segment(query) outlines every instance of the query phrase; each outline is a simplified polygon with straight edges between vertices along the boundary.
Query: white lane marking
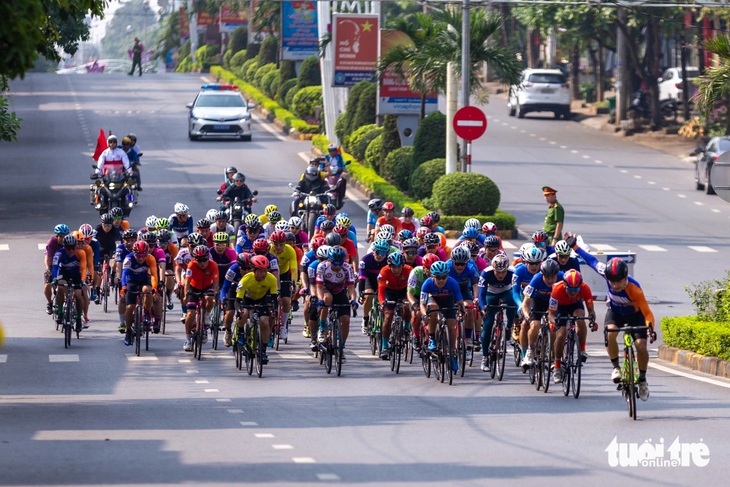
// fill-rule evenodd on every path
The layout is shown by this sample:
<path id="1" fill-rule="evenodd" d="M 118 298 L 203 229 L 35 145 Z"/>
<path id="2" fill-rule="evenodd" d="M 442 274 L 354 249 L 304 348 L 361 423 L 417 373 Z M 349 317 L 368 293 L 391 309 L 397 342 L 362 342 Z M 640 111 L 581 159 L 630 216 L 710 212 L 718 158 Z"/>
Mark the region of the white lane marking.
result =
<path id="1" fill-rule="evenodd" d="M 684 194 L 678 194 L 677 196 L 680 198 L 685 198 L 688 197 Z"/>
<path id="2" fill-rule="evenodd" d="M 581 156 L 585 159 L 589 159 L 591 157 L 587 155 L 583 155 Z"/>
<path id="3" fill-rule="evenodd" d="M 700 206 L 704 206 L 704 203 L 700 201 L 695 201 L 694 204 Z"/>
<path id="4" fill-rule="evenodd" d="M 199 370 L 197 369 L 186 369 L 186 371 L 185 372 L 189 374 L 195 374 L 199 373 Z"/>
<path id="5" fill-rule="evenodd" d="M 204 392 L 209 393 L 214 393 L 221 392 L 217 389 L 204 389 Z"/>
<path id="6" fill-rule="evenodd" d="M 604 162 L 600 160 L 595 160 L 593 161 L 597 164 L 601 164 Z"/>
<path id="7" fill-rule="evenodd" d="M 642 179 L 642 176 L 638 175 L 637 175 L 632 176 L 636 179 Z"/>
<path id="8" fill-rule="evenodd" d="M 8 251 L 9 249 L 9 245 L 7 244 L 0 244 L 0 251 Z"/>
<path id="9" fill-rule="evenodd" d="M 178 359 L 178 363 L 191 363 L 191 360 L 189 359 Z"/>
<path id="10" fill-rule="evenodd" d="M 614 247 L 610 245 L 606 244 L 590 244 L 590 247 L 597 251 L 603 251 L 601 252 L 610 251 L 614 251 L 618 250 Z"/>
<path id="11" fill-rule="evenodd" d="M 243 426 L 258 426 L 258 423 L 254 422 L 240 422 L 240 425 Z"/>
<path id="12" fill-rule="evenodd" d="M 79 362 L 79 355 L 75 354 L 70 354 L 66 355 L 66 354 L 61 355 L 55 354 L 49 354 L 49 362 Z"/>
<path id="13" fill-rule="evenodd" d="M 711 211 L 715 213 L 719 213 L 722 211 L 718 209 L 712 209 Z"/>
<path id="14" fill-rule="evenodd" d="M 44 243 L 39 243 L 38 246 L 38 250 L 45 250 L 46 246 L 46 244 Z"/>
<path id="15" fill-rule="evenodd" d="M 7 355 L 0 355 L 0 363 L 7 363 Z"/>
<path id="16" fill-rule="evenodd" d="M 570 152 L 573 154 L 576 154 L 580 151 L 576 150 L 571 150 Z"/>
<path id="17" fill-rule="evenodd" d="M 553 145 L 557 145 L 558 144 L 554 141 L 549 141 L 549 144 Z"/>
<path id="18" fill-rule="evenodd" d="M 227 398 L 218 398 L 217 397 L 216 402 L 231 402 L 231 399 Z"/>
<path id="19" fill-rule="evenodd" d="M 697 252 L 704 253 L 713 253 L 718 252 L 717 250 L 706 246 L 689 246 L 687 247 Z"/>
<path id="20" fill-rule="evenodd" d="M 544 137 L 540 137 L 539 139 L 540 141 L 544 141 L 547 139 Z"/>
<path id="21" fill-rule="evenodd" d="M 133 361 L 131 362 L 140 361 L 158 361 L 157 357 L 153 355 L 135 356 L 137 355 L 127 354 L 127 357 L 128 361 Z"/>
<path id="22" fill-rule="evenodd" d="M 653 181 L 648 181 L 646 182 L 650 185 L 654 185 L 657 184 Z"/>
<path id="23" fill-rule="evenodd" d="M 209 382 L 209 381 L 204 379 L 202 380 L 195 380 L 194 382 L 197 384 L 208 384 Z"/>
<path id="24" fill-rule="evenodd" d="M 502 122 L 503 127 L 504 126 L 508 126 L 509 124 L 505 122 Z"/>
<path id="25" fill-rule="evenodd" d="M 361 353 L 354 353 L 355 356 L 359 358 L 365 359 L 369 359 L 380 358 L 373 355 L 369 352 L 365 353 L 365 352 Z"/>
<path id="26" fill-rule="evenodd" d="M 654 368 L 661 371 L 706 383 L 726 388 L 730 388 L 730 383 L 728 383 L 713 379 L 695 375 L 657 364 L 653 362 L 649 362 L 649 367 Z"/>
<path id="27" fill-rule="evenodd" d="M 293 447 L 292 445 L 284 444 L 275 444 L 271 446 L 273 449 L 280 450 L 293 449 Z"/>
<path id="28" fill-rule="evenodd" d="M 275 130 L 269 126 L 269 122 L 264 118 L 260 114 L 251 112 L 252 118 L 257 121 L 259 126 L 276 137 L 278 140 L 282 141 L 292 140 L 282 134 L 281 130 Z"/>
<path id="29" fill-rule="evenodd" d="M 295 463 L 316 463 L 315 459 L 314 459 L 310 457 L 293 457 L 292 460 Z"/>
<path id="30" fill-rule="evenodd" d="M 276 354 L 279 358 L 284 359 L 309 359 L 310 355 L 310 354 L 301 353 L 299 354 L 284 354 L 278 353 L 280 354 Z"/>
<path id="31" fill-rule="evenodd" d="M 536 137 L 536 134 L 532 133 L 528 135 L 530 135 L 530 137 Z"/>
<path id="32" fill-rule="evenodd" d="M 664 252 L 668 250 L 658 245 L 639 245 L 639 247 L 647 251 L 658 252 Z"/>
<path id="33" fill-rule="evenodd" d="M 227 412 L 233 414 L 242 414 L 243 412 L 243 410 L 241 409 L 228 409 Z"/>
<path id="34" fill-rule="evenodd" d="M 516 128 L 518 127 L 514 126 L 509 127 L 512 129 L 518 129 Z"/>
<path id="35" fill-rule="evenodd" d="M 621 169 L 620 172 L 625 174 L 629 172 L 628 171 L 624 169 Z"/>
<path id="36" fill-rule="evenodd" d="M 522 129 L 521 131 L 520 129 L 520 133 L 526 133 L 526 130 Z"/>
<path id="37" fill-rule="evenodd" d="M 274 435 L 269 433 L 258 433 L 254 435 L 257 438 L 274 438 Z"/>
<path id="38" fill-rule="evenodd" d="M 361 243 L 358 243 L 357 247 L 361 250 L 367 250 L 368 248 L 369 247 Z"/>
<path id="39" fill-rule="evenodd" d="M 666 191 L 670 191 L 670 188 L 666 187 L 662 187 L 662 190 Z"/>
<path id="40" fill-rule="evenodd" d="M 505 249 L 515 249 L 518 247 L 508 241 L 502 241 L 502 247 Z"/>
<path id="41" fill-rule="evenodd" d="M 329 473 L 321 473 L 317 475 L 318 480 L 323 480 L 321 481 L 328 480 L 332 480 L 336 481 L 337 480 L 341 480 L 341 479 L 337 474 Z"/>
<path id="42" fill-rule="evenodd" d="M 561 145 L 560 148 L 563 149 L 567 149 L 567 146 L 563 145 Z"/>

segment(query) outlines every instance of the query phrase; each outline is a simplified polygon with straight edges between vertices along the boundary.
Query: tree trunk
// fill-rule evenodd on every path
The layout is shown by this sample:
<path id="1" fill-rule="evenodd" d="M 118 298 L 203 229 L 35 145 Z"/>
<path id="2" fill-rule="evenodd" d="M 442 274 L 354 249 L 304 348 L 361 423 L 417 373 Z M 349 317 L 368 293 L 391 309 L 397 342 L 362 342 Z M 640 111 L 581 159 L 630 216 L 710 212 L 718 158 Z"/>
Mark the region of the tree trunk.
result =
<path id="1" fill-rule="evenodd" d="M 570 63 L 572 67 L 571 72 L 571 81 L 572 99 L 579 99 L 580 97 L 579 85 L 580 79 L 580 53 L 579 48 L 576 44 L 571 50 L 570 55 Z"/>
<path id="2" fill-rule="evenodd" d="M 647 68 L 647 75 L 644 81 L 646 85 L 649 98 L 652 117 L 652 124 L 653 128 L 661 127 L 663 123 L 663 119 L 659 103 L 659 92 L 657 79 L 661 74 L 661 61 L 660 57 L 661 51 L 661 42 L 658 23 L 654 17 L 651 17 L 646 30 L 646 49 L 645 60 Z"/>
<path id="3" fill-rule="evenodd" d="M 599 96 L 600 76 L 598 66 L 597 53 L 595 49 L 594 50 L 590 41 L 586 47 L 588 52 L 593 73 L 594 84 L 596 88 L 596 99 L 593 101 L 601 101 L 601 97 Z"/>
<path id="4" fill-rule="evenodd" d="M 597 92 L 597 101 L 603 101 L 605 93 L 604 78 L 605 80 L 603 49 L 603 44 L 599 39 L 598 43 L 598 47 L 597 51 L 598 57 L 597 69 L 598 77 L 596 92 Z"/>

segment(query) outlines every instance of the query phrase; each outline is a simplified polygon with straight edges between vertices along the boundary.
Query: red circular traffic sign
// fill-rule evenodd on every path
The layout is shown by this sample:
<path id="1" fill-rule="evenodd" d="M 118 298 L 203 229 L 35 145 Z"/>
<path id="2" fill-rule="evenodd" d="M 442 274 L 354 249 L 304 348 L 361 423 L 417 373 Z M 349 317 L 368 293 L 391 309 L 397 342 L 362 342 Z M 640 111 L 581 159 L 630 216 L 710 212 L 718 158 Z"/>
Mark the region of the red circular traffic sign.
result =
<path id="1" fill-rule="evenodd" d="M 472 106 L 464 106 L 455 113 L 453 120 L 453 127 L 456 133 L 460 138 L 471 141 L 480 138 L 485 132 L 487 128 L 487 118 L 480 108 Z"/>

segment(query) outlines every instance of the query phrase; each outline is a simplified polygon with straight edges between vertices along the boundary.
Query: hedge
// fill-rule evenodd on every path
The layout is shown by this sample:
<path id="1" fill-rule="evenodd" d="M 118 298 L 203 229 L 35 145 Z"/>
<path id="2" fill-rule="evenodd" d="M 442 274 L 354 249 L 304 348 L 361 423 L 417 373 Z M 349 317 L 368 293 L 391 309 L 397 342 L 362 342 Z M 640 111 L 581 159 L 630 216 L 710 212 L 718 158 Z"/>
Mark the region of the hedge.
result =
<path id="1" fill-rule="evenodd" d="M 679 317 L 666 317 L 661 320 L 661 327 L 664 341 L 667 345 L 684 350 L 689 350 L 706 356 L 717 357 L 724 360 L 730 360 L 730 324 L 702 321 L 695 316 L 681 316 Z"/>
<path id="2" fill-rule="evenodd" d="M 496 184 L 485 175 L 477 173 L 454 172 L 440 177 L 433 185 L 432 197 L 438 208 L 446 214 L 466 214 L 470 212 L 493 213 L 498 208 L 500 201 L 500 192 Z"/>
<path id="3" fill-rule="evenodd" d="M 229 71 L 225 70 L 220 66 L 211 66 L 210 73 L 220 79 L 227 83 L 236 85 L 241 92 L 246 96 L 247 100 L 252 100 L 260 106 L 268 111 L 277 119 L 287 127 L 293 128 L 298 132 L 302 134 L 315 134 L 321 132 L 321 128 L 316 125 L 311 125 L 304 121 L 295 117 L 292 113 L 282 107 L 274 101 L 267 97 L 260 91 L 252 85 L 242 80 Z"/>
<path id="4" fill-rule="evenodd" d="M 318 107 L 321 107 L 323 103 L 322 96 L 322 86 L 309 86 L 298 90 L 292 101 L 291 109 L 294 113 L 303 118 L 314 118 Z"/>

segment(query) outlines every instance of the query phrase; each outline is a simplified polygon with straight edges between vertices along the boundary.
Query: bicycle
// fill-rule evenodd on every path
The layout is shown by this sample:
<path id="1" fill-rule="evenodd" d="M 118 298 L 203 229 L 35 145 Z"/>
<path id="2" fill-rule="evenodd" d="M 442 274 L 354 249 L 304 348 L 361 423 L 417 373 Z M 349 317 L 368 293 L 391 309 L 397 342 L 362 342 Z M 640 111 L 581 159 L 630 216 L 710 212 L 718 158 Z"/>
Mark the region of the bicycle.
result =
<path id="1" fill-rule="evenodd" d="M 216 297 L 216 301 L 213 309 L 211 313 L 211 319 L 212 325 L 210 326 L 211 332 L 212 345 L 212 349 L 217 350 L 218 348 L 218 344 L 220 327 L 223 325 L 223 316 L 222 303 Z"/>
<path id="2" fill-rule="evenodd" d="M 264 305 L 258 305 L 248 306 L 244 305 L 239 309 L 250 309 L 250 315 L 241 331 L 237 320 L 233 332 L 233 352 L 236 357 L 236 366 L 240 371 L 245 362 L 247 374 L 252 375 L 255 366 L 257 375 L 261 379 L 263 372 L 263 366 L 262 357 L 264 348 L 262 348 L 263 342 L 261 335 L 260 318 L 259 314 L 260 310 L 264 309 Z"/>
<path id="3" fill-rule="evenodd" d="M 592 330 L 595 323 L 589 318 L 584 316 L 577 316 L 569 315 L 560 318 L 567 320 L 566 327 L 567 327 L 564 347 L 563 358 L 561 362 L 561 367 L 563 374 L 562 388 L 565 396 L 569 396 L 572 387 L 574 398 L 578 399 L 580 392 L 581 378 L 583 361 L 580 354 L 579 343 L 579 339 L 576 329 L 576 321 L 589 319 Z"/>
<path id="4" fill-rule="evenodd" d="M 341 308 L 350 308 L 352 304 L 330 304 L 329 309 L 325 337 L 325 341 L 318 344 L 320 364 L 325 366 L 327 374 L 331 373 L 333 362 L 334 362 L 337 377 L 341 375 L 342 367 L 343 348 L 341 326 L 339 317 L 337 310 Z M 354 310 L 354 317 L 358 314 Z"/>
<path id="5" fill-rule="evenodd" d="M 142 296 L 154 294 L 153 292 L 145 291 L 138 291 L 133 293 L 138 296 L 135 308 L 132 326 L 132 337 L 135 343 L 135 354 L 140 357 L 141 353 L 141 347 L 142 335 L 144 332 L 145 344 L 145 351 L 149 351 L 149 338 L 151 326 L 148 318 L 144 320 L 145 312 L 142 301 Z"/>
<path id="6" fill-rule="evenodd" d="M 520 367 L 522 360 L 522 349 L 519 340 L 515 340 L 513 336 L 512 338 L 513 356 L 516 367 Z M 518 318 L 522 321 L 521 326 L 526 326 L 528 330 L 530 325 L 528 320 L 522 320 Z"/>
<path id="7" fill-rule="evenodd" d="M 536 373 L 536 391 L 542 389 L 546 394 L 549 388 L 552 370 L 552 365 L 554 362 L 554 351 L 552 343 L 552 333 L 546 312 L 541 318 L 541 324 L 536 343 L 535 356 L 532 363 Z"/>
<path id="8" fill-rule="evenodd" d="M 498 305 L 488 305 L 487 308 L 493 308 L 498 310 L 495 316 L 494 323 L 491 334 L 487 356 L 490 363 L 490 374 L 491 378 L 497 377 L 500 382 L 503 378 L 507 352 L 507 344 L 509 329 L 505 319 L 505 311 L 508 309 L 517 309 L 517 307 L 503 303 Z"/>
<path id="9" fill-rule="evenodd" d="M 472 332 L 472 336 L 470 339 L 471 343 L 467 344 L 464 321 L 465 315 L 469 310 L 476 310 L 476 305 L 469 305 L 464 307 L 464 311 L 457 311 L 457 326 L 456 347 L 457 358 L 460 369 L 460 376 L 463 377 L 465 373 L 466 365 L 472 366 L 475 352 L 475 334 L 473 329 Z M 467 349 L 470 345 L 472 349 L 472 353 L 469 360 L 466 359 Z"/>
<path id="10" fill-rule="evenodd" d="M 648 331 L 649 337 L 652 342 L 656 339 L 656 335 L 652 328 L 648 330 L 646 326 L 625 326 L 616 331 L 624 333 L 624 358 L 621 369 L 621 379 L 616 390 L 620 390 L 627 403 L 629 417 L 637 420 L 637 415 L 636 400 L 638 396 L 638 386 L 639 372 L 634 343 L 633 333 L 644 330 Z M 609 330 L 604 327 L 604 340 L 607 347 Z"/>
<path id="11" fill-rule="evenodd" d="M 407 352 L 407 347 L 410 342 L 408 330 L 405 328 L 402 315 L 404 303 L 400 301 L 385 301 L 384 305 L 395 305 L 393 320 L 391 327 L 391 333 L 389 341 L 389 358 L 391 370 L 398 374 L 404 350 L 405 348 Z"/>
<path id="12" fill-rule="evenodd" d="M 375 301 L 369 313 L 368 326 L 368 334 L 371 353 L 375 356 L 380 356 L 382 349 L 382 330 L 381 330 L 383 318 L 382 311 L 378 302 L 377 301 L 377 293 L 373 292 L 365 292 L 360 295 L 362 296 L 366 296 L 370 295 L 375 296 Z"/>
<path id="13" fill-rule="evenodd" d="M 271 334 L 272 332 L 274 339 L 274 349 L 279 351 L 279 347 L 281 338 L 281 331 L 284 326 L 287 332 L 284 340 L 284 344 L 288 344 L 288 332 L 292 317 L 291 308 L 288 314 L 285 322 L 281 299 L 278 305 L 276 314 L 274 318 Z M 287 283 L 291 284 L 291 281 L 283 280 L 281 284 Z"/>
<path id="14" fill-rule="evenodd" d="M 540 373 L 541 359 L 542 353 L 541 349 L 545 333 L 549 333 L 549 323 L 547 317 L 547 312 L 543 311 L 544 312 L 534 312 L 540 316 L 540 327 L 533 351 L 532 361 L 531 365 L 527 368 L 530 384 L 535 385 L 538 392 L 542 386 Z"/>
<path id="15" fill-rule="evenodd" d="M 108 302 L 110 293 L 113 287 L 111 274 L 112 274 L 109 264 L 109 260 L 105 257 L 102 269 L 101 282 L 100 292 L 103 308 L 103 310 L 106 314 L 108 311 Z"/>
<path id="16" fill-rule="evenodd" d="M 63 307 L 62 318 L 62 322 L 64 338 L 64 348 L 69 348 L 71 345 L 72 334 L 75 328 L 77 340 L 79 337 L 82 325 L 81 324 L 81 319 L 77 312 L 76 304 L 75 291 L 71 285 L 67 284 L 55 283 L 58 286 L 67 288 Z M 57 323 L 57 329 L 59 328 L 58 321 Z"/>
<path id="17" fill-rule="evenodd" d="M 442 315 L 438 318 L 435 336 L 435 340 L 437 348 L 436 351 L 426 351 L 426 355 L 430 358 L 431 363 L 429 368 L 434 370 L 436 379 L 444 383 L 448 374 L 448 383 L 452 386 L 454 371 L 452 365 L 452 344 L 451 339 L 446 321 Z M 433 312 L 438 312 L 440 313 L 446 309 L 438 308 L 440 309 L 427 309 L 428 316 Z M 427 332 L 425 336 L 429 336 Z"/>
<path id="18" fill-rule="evenodd" d="M 196 318 L 192 333 L 192 340 L 194 357 L 201 361 L 203 340 L 206 334 L 206 328 L 204 316 L 205 314 L 205 296 L 213 296 L 213 292 L 206 292 L 205 294 L 200 293 L 197 298 L 197 307 Z"/>

